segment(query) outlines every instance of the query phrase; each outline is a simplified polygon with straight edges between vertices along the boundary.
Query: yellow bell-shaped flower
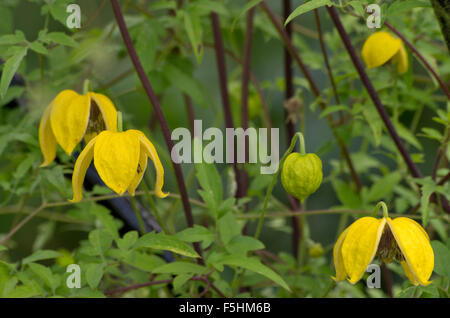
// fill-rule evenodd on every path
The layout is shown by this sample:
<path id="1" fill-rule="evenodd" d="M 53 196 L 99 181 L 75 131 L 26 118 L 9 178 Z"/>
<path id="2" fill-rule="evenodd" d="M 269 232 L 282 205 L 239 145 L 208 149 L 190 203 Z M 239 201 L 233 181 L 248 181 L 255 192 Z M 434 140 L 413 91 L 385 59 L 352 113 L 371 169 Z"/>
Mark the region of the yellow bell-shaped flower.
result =
<path id="1" fill-rule="evenodd" d="M 350 283 L 354 284 L 360 280 L 366 270 L 367 266 L 371 263 L 375 256 L 378 256 L 383 262 L 388 263 L 395 259 L 400 262 L 409 280 L 415 285 L 427 285 L 431 283 L 429 279 L 432 273 L 434 266 L 434 255 L 429 238 L 425 230 L 415 221 L 409 218 L 403 217 L 399 217 L 392 220 L 386 213 L 384 218 L 378 219 L 371 217 L 364 217 L 359 219 L 349 226 L 339 237 L 334 247 L 333 256 L 336 273 L 334 278 L 337 282 L 348 279 Z"/>
<path id="2" fill-rule="evenodd" d="M 400 75 L 406 72 L 408 68 L 408 59 L 407 54 L 401 39 L 393 37 L 390 33 L 383 31 L 379 31 L 370 35 L 365 42 L 362 49 L 362 56 L 367 68 L 374 68 L 384 64 L 390 60 L 395 64 L 397 64 L 397 70 Z"/>
<path id="3" fill-rule="evenodd" d="M 128 130 L 124 132 L 115 132 L 105 130 L 91 140 L 82 151 L 76 161 L 72 177 L 73 197 L 72 202 L 79 202 L 82 198 L 82 187 L 86 172 L 92 160 L 99 175 L 106 185 L 121 196 L 126 190 L 134 196 L 135 190 L 141 181 L 147 166 L 148 157 L 153 161 L 156 171 L 156 177 L 155 194 L 159 197 L 164 199 L 168 194 L 162 192 L 164 180 L 164 170 L 154 146 L 141 131 L 135 130 Z"/>
<path id="4" fill-rule="evenodd" d="M 40 122 L 39 131 L 39 140 L 42 153 L 44 157 L 44 161 L 41 166 L 47 166 L 53 161 L 56 155 L 57 144 L 59 144 L 67 154 L 71 154 L 78 143 L 84 138 L 87 143 L 101 131 L 106 130 L 117 131 L 117 112 L 111 100 L 104 95 L 91 92 L 81 95 L 72 90 L 62 90 L 46 108 Z"/>

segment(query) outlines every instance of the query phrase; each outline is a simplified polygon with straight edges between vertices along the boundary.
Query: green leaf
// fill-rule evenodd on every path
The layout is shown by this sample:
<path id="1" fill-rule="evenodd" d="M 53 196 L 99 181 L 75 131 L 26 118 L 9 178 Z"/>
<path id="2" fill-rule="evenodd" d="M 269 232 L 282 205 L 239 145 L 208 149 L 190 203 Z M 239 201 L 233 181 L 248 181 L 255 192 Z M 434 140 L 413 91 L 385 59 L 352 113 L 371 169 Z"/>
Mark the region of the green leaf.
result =
<path id="1" fill-rule="evenodd" d="M 193 242 L 199 242 L 203 241 L 212 242 L 215 238 L 214 234 L 206 228 L 202 226 L 198 225 L 194 225 L 194 227 L 190 227 L 183 230 L 177 233 L 176 232 L 176 237 L 181 240 L 183 241 L 192 243 Z"/>
<path id="2" fill-rule="evenodd" d="M 58 283 L 56 279 L 54 279 L 53 275 L 50 269 L 47 267 L 40 264 L 34 263 L 29 263 L 28 265 L 34 274 L 41 278 L 48 287 L 53 290 L 57 287 L 57 283 Z"/>
<path id="3" fill-rule="evenodd" d="M 334 4 L 329 0 L 311 0 L 299 6 L 289 15 L 284 24 L 285 25 L 286 25 L 292 20 L 302 14 L 326 5 L 331 6 Z"/>
<path id="4" fill-rule="evenodd" d="M 446 247 L 443 243 L 439 241 L 434 240 L 430 242 L 433 249 L 435 257 L 435 262 L 434 271 L 440 275 L 446 277 L 450 278 L 450 249 Z"/>
<path id="5" fill-rule="evenodd" d="M 76 47 L 78 44 L 73 38 L 62 32 L 50 32 L 44 36 L 43 41 L 56 43 L 62 45 Z"/>
<path id="6" fill-rule="evenodd" d="M 0 45 L 8 45 L 23 44 L 27 42 L 23 32 L 19 30 L 16 30 L 15 34 L 8 34 L 0 36 Z"/>
<path id="7" fill-rule="evenodd" d="M 352 209 L 356 209 L 360 208 L 362 204 L 361 200 L 356 192 L 347 184 L 341 181 L 335 181 L 334 183 L 333 181 L 333 186 L 340 201 L 343 205 L 347 207 Z"/>
<path id="8" fill-rule="evenodd" d="M 41 54 L 46 55 L 49 53 L 46 47 L 39 42 L 35 41 L 35 42 L 30 43 L 29 48 L 36 52 Z"/>
<path id="9" fill-rule="evenodd" d="M 143 24 L 136 39 L 136 50 L 145 71 L 147 73 L 155 69 L 154 63 L 157 50 L 156 49 L 160 44 L 158 37 L 158 29 L 159 25 L 154 22 L 147 21 L 147 22 Z"/>
<path id="10" fill-rule="evenodd" d="M 7 247 L 6 247 L 2 245 L 0 245 L 0 252 L 7 250 Z"/>
<path id="11" fill-rule="evenodd" d="M 61 256 L 61 253 L 56 251 L 50 250 L 38 250 L 31 255 L 27 257 L 22 260 L 22 264 L 25 265 L 32 262 L 41 261 L 39 260 L 53 259 L 57 258 Z"/>
<path id="12" fill-rule="evenodd" d="M 200 85 L 191 74 L 188 74 L 173 64 L 166 63 L 163 69 L 163 73 L 168 82 L 172 84 L 183 92 L 192 97 L 193 100 L 204 106 L 206 105 L 205 99 L 203 95 L 203 90 Z"/>
<path id="13" fill-rule="evenodd" d="M 163 264 L 164 263 L 160 258 L 154 255 L 150 255 L 136 251 L 132 251 L 132 252 L 128 254 L 124 261 L 125 263 L 137 268 L 141 270 L 150 272 L 151 271 L 155 268 Z"/>
<path id="14" fill-rule="evenodd" d="M 355 11 L 361 16 L 364 17 L 366 12 L 365 11 L 361 2 L 362 1 L 351 1 L 346 4 L 352 6 Z"/>
<path id="15" fill-rule="evenodd" d="M 92 289 L 96 289 L 98 286 L 103 276 L 103 264 L 98 264 L 92 263 L 85 266 L 87 267 L 86 272 L 86 280 L 88 284 Z"/>
<path id="16" fill-rule="evenodd" d="M 229 212 L 218 220 L 218 227 L 221 240 L 225 245 L 229 243 L 232 238 L 238 235 L 240 235 L 241 231 L 241 229 L 233 213 Z"/>
<path id="17" fill-rule="evenodd" d="M 114 217 L 110 215 L 110 210 L 100 205 L 95 204 L 97 205 L 93 205 L 90 211 L 93 214 L 97 217 L 104 228 L 111 236 L 113 239 L 117 240 L 119 237 L 118 229 L 115 218 Z"/>
<path id="18" fill-rule="evenodd" d="M 123 237 L 116 240 L 119 249 L 124 250 L 128 250 L 137 242 L 138 238 L 138 232 L 136 231 L 129 231 L 131 232 L 127 232 Z"/>
<path id="19" fill-rule="evenodd" d="M 20 285 L 22 286 L 18 286 L 13 290 L 9 293 L 5 295 L 5 297 L 10 298 L 30 298 L 36 296 L 37 296 L 41 293 L 39 291 L 30 286 L 24 285 Z"/>
<path id="20" fill-rule="evenodd" d="M 0 86 L 0 98 L 4 98 L 13 77 L 19 67 L 21 62 L 27 53 L 27 47 L 17 47 L 15 54 L 9 58 L 7 60 L 5 64 L 1 75 Z"/>
<path id="21" fill-rule="evenodd" d="M 248 258 L 242 257 L 231 256 L 223 258 L 220 262 L 221 264 L 241 267 L 257 273 L 266 277 L 273 281 L 288 291 L 290 291 L 289 287 L 283 279 L 279 275 L 269 268 L 261 263 L 259 259 L 255 258 Z"/>
<path id="22" fill-rule="evenodd" d="M 141 237 L 135 245 L 135 248 L 143 247 L 148 248 L 160 250 L 166 250 L 188 257 L 199 257 L 199 255 L 195 252 L 191 246 L 174 236 L 170 236 L 163 233 L 156 234 L 152 232 Z"/>
<path id="23" fill-rule="evenodd" d="M 407 0 L 409 1 L 395 1 L 390 5 L 388 9 L 387 16 L 391 15 L 392 14 L 401 12 L 405 11 L 409 11 L 413 9 L 413 8 L 422 7 L 426 7 L 430 8 L 431 4 L 427 1 L 411 0 Z"/>
<path id="24" fill-rule="evenodd" d="M 234 254 L 236 255 L 240 254 L 244 254 L 249 251 L 264 249 L 264 244 L 260 241 L 252 237 L 248 236 L 239 235 L 232 238 L 225 247 L 225 248 L 230 254 Z"/>
<path id="25" fill-rule="evenodd" d="M 348 106 L 346 105 L 342 105 L 342 104 L 340 105 L 335 105 L 326 107 L 326 109 L 320 113 L 319 118 L 323 118 L 335 112 L 340 111 L 348 111 Z"/>
<path id="26" fill-rule="evenodd" d="M 110 249 L 113 240 L 111 236 L 107 230 L 101 229 L 95 229 L 89 233 L 89 241 L 97 254 L 102 255 L 109 247 Z"/>
<path id="27" fill-rule="evenodd" d="M 415 286 L 411 286 L 401 291 L 397 294 L 396 293 L 395 298 L 411 298 L 414 294 L 415 291 L 417 287 Z"/>
<path id="28" fill-rule="evenodd" d="M 173 281 L 173 287 L 175 291 L 178 291 L 192 276 L 192 274 L 180 274 L 175 277 Z"/>
<path id="29" fill-rule="evenodd" d="M 223 200 L 222 195 L 223 195 L 222 180 L 220 175 L 217 170 L 215 165 L 211 163 L 211 164 L 203 162 L 201 163 L 195 164 L 196 174 L 197 179 L 200 185 L 203 190 L 198 191 L 207 205 L 210 210 L 215 214 L 213 215 L 218 215 L 218 209 Z M 194 151 L 202 151 L 197 148 L 200 141 L 198 138 L 194 138 Z"/>
<path id="30" fill-rule="evenodd" d="M 196 58 L 198 64 L 201 64 L 203 53 L 203 45 L 201 45 L 202 32 L 201 25 L 201 21 L 199 17 L 195 15 L 193 15 L 189 12 L 184 12 L 183 17 L 184 15 L 184 26 L 189 39 Z"/>
<path id="31" fill-rule="evenodd" d="M 178 261 L 170 263 L 166 264 L 165 264 L 156 268 L 152 271 L 153 273 L 170 274 L 187 274 L 185 273 L 196 274 L 200 275 L 206 273 L 207 269 L 206 267 L 196 264 L 187 262 Z"/>
<path id="32" fill-rule="evenodd" d="M 411 131 L 398 122 L 394 122 L 395 129 L 396 129 L 400 137 L 405 140 L 410 144 L 414 146 L 416 149 L 420 150 L 424 149 L 418 140 Z"/>
<path id="33" fill-rule="evenodd" d="M 366 199 L 370 202 L 378 201 L 382 199 L 389 194 L 393 192 L 394 188 L 398 185 L 402 178 L 400 171 L 395 171 L 384 176 L 376 181 L 370 189 L 367 195 Z"/>
<path id="34" fill-rule="evenodd" d="M 252 0 L 246 3 L 246 4 L 234 20 L 231 27 L 231 31 L 232 33 L 234 29 L 236 24 L 241 18 L 244 14 L 252 8 L 260 3 L 263 0 Z"/>

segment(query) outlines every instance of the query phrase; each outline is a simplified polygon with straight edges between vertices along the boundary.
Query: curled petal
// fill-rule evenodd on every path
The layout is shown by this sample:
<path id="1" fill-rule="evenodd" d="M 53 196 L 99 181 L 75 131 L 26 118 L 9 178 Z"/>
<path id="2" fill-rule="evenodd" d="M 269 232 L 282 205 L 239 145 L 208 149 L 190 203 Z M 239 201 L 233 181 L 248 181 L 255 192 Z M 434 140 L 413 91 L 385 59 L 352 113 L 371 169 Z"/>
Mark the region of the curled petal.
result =
<path id="1" fill-rule="evenodd" d="M 408 58 L 406 50 L 403 44 L 404 43 L 402 43 L 399 50 L 395 55 L 393 58 L 393 63 L 397 64 L 397 70 L 399 74 L 401 74 L 405 73 L 408 69 Z"/>
<path id="2" fill-rule="evenodd" d="M 91 92 L 87 94 L 94 100 L 98 107 L 102 115 L 107 130 L 117 131 L 117 111 L 112 101 L 105 95 Z"/>
<path id="3" fill-rule="evenodd" d="M 382 31 L 376 32 L 369 36 L 365 42 L 362 49 L 362 57 L 368 69 L 380 66 L 384 64 L 392 58 L 399 50 L 402 45 L 402 41 L 399 39 L 394 37 L 387 32 Z"/>
<path id="4" fill-rule="evenodd" d="M 51 114 L 51 124 L 53 132 L 58 143 L 64 150 L 67 154 L 71 154 L 76 146 L 82 139 L 87 127 L 90 109 L 90 98 L 85 95 L 80 95 L 73 91 L 69 90 L 64 90 L 54 99 Z"/>
<path id="5" fill-rule="evenodd" d="M 147 167 L 148 159 L 146 152 L 142 145 L 141 146 L 140 151 L 140 155 L 138 167 L 136 175 L 128 188 L 128 192 L 133 196 L 134 196 L 136 188 L 140 183 Z"/>
<path id="6" fill-rule="evenodd" d="M 347 274 L 348 274 L 350 283 L 354 284 L 360 280 L 366 269 L 373 259 L 376 253 L 383 230 L 386 222 L 386 218 L 378 219 L 371 217 L 363 217 L 354 222 L 349 228 L 341 248 L 344 267 Z"/>
<path id="7" fill-rule="evenodd" d="M 169 194 L 162 192 L 162 188 L 164 183 L 164 169 L 154 146 L 146 137 L 142 132 L 138 131 L 133 131 L 141 136 L 139 138 L 142 147 L 141 149 L 145 151 L 146 155 L 151 159 L 154 165 L 156 172 L 155 194 L 159 197 L 162 198 L 166 197 Z"/>
<path id="8" fill-rule="evenodd" d="M 342 232 L 335 244 L 333 251 L 333 259 L 336 272 L 336 277 L 332 278 L 337 282 L 344 281 L 347 277 L 347 273 L 346 273 L 343 261 L 342 252 L 342 244 L 344 241 L 349 230 L 349 228 L 348 228 L 343 232 Z"/>
<path id="9" fill-rule="evenodd" d="M 408 277 L 413 283 L 418 282 L 423 285 L 427 285 L 431 283 L 429 279 L 432 273 L 434 266 L 434 255 L 428 236 L 423 228 L 418 223 L 411 219 L 403 217 L 400 217 L 393 220 L 388 219 L 388 224 L 397 243 L 405 259 L 406 265 L 408 266 L 410 273 L 406 272 Z M 414 279 L 413 281 L 408 275 L 412 275 Z"/>
<path id="10" fill-rule="evenodd" d="M 93 158 L 94 152 L 94 145 L 96 141 L 96 137 L 89 142 L 80 154 L 77 159 L 75 165 L 72 177 L 73 199 L 69 201 L 74 202 L 79 202 L 82 198 L 82 192 L 83 182 L 87 171 Z"/>
<path id="11" fill-rule="evenodd" d="M 137 172 L 138 165 L 140 154 L 140 144 L 139 139 L 135 134 L 128 131 L 124 132 L 120 132 L 102 131 L 97 137 L 94 150 L 94 164 L 101 178 L 109 188 L 113 190 L 118 194 L 123 194 L 131 184 Z"/>
<path id="12" fill-rule="evenodd" d="M 57 143 L 54 135 L 51 128 L 50 120 L 50 116 L 52 104 L 49 104 L 46 108 L 40 122 L 39 129 L 39 140 L 41 151 L 44 157 L 44 161 L 41 165 L 41 167 L 48 166 L 54 159 L 56 155 Z"/>

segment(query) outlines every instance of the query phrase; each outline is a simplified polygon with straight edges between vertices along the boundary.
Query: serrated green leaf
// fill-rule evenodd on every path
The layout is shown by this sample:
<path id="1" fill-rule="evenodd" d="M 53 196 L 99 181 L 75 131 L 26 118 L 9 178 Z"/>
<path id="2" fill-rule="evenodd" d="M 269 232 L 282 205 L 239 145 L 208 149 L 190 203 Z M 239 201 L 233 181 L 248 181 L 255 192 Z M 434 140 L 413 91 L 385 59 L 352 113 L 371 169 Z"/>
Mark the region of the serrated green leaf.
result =
<path id="1" fill-rule="evenodd" d="M 264 244 L 260 241 L 252 237 L 248 236 L 239 235 L 234 237 L 226 244 L 225 249 L 231 254 L 235 254 L 235 255 L 248 253 L 246 252 L 250 251 L 264 249 Z"/>
<path id="2" fill-rule="evenodd" d="M 119 248 L 119 249 L 123 250 L 127 250 L 129 249 L 137 242 L 138 238 L 138 232 L 136 231 L 129 231 L 131 232 L 127 232 L 122 238 L 117 239 L 117 241 L 116 241 Z"/>
<path id="3" fill-rule="evenodd" d="M 35 41 L 35 42 L 30 43 L 29 48 L 36 52 L 41 54 L 46 55 L 48 54 L 48 51 L 46 47 L 39 42 Z"/>
<path id="4" fill-rule="evenodd" d="M 166 264 L 165 264 L 156 268 L 152 271 L 153 273 L 170 274 L 184 274 L 188 273 L 200 275 L 206 273 L 207 269 L 206 267 L 196 264 L 187 262 L 177 261 L 178 262 L 174 262 Z"/>
<path id="5" fill-rule="evenodd" d="M 18 48 L 14 55 L 7 59 L 2 72 L 0 82 L 0 98 L 4 98 L 13 77 L 20 65 L 23 59 L 27 53 L 28 49 L 27 47 L 18 47 Z"/>
<path id="6" fill-rule="evenodd" d="M 88 284 L 92 289 L 96 289 L 98 286 L 103 276 L 103 268 L 104 268 L 103 264 L 98 264 L 92 263 L 85 266 L 87 267 L 86 272 L 86 280 Z"/>
<path id="7" fill-rule="evenodd" d="M 206 228 L 202 226 L 198 225 L 194 225 L 194 227 L 190 227 L 183 230 L 177 233 L 176 232 L 176 237 L 181 240 L 186 242 L 190 242 L 190 243 L 194 242 L 209 241 L 214 240 L 214 234 Z"/>
<path id="8" fill-rule="evenodd" d="M 128 254 L 124 261 L 125 263 L 137 268 L 141 270 L 150 272 L 151 271 L 155 268 L 161 265 L 164 263 L 160 258 L 154 255 L 148 255 L 148 254 L 137 251 L 132 251 L 132 252 Z"/>
<path id="9" fill-rule="evenodd" d="M 348 185 L 345 183 L 341 181 L 335 181 L 334 183 L 333 181 L 333 186 L 340 201 L 343 205 L 352 209 L 357 209 L 361 207 L 362 203 L 360 198 L 356 192 Z"/>
<path id="10" fill-rule="evenodd" d="M 238 235 L 240 235 L 241 231 L 240 227 L 233 213 L 229 212 L 218 220 L 218 227 L 221 240 L 225 245 L 229 243 L 232 238 Z"/>
<path id="11" fill-rule="evenodd" d="M 368 193 L 366 199 L 370 202 L 378 201 L 382 199 L 389 194 L 393 192 L 394 188 L 398 185 L 402 178 L 401 172 L 396 171 L 386 175 L 379 179 L 373 184 Z"/>
<path id="12" fill-rule="evenodd" d="M 188 257 L 200 257 L 197 253 L 191 246 L 184 242 L 174 236 L 170 236 L 163 233 L 156 234 L 153 232 L 143 235 L 134 246 L 136 248 L 142 247 L 160 250 L 166 250 Z"/>
<path id="13" fill-rule="evenodd" d="M 230 256 L 222 259 L 220 263 L 227 265 L 236 266 L 244 268 L 257 273 L 266 277 L 273 281 L 288 291 L 290 291 L 289 287 L 283 279 L 283 278 L 266 266 L 261 263 L 258 258 L 248 258 L 242 257 Z"/>
<path id="14" fill-rule="evenodd" d="M 46 34 L 43 39 L 45 41 L 51 42 L 67 46 L 76 47 L 78 44 L 73 38 L 62 32 L 51 32 L 47 34 Z"/>
<path id="15" fill-rule="evenodd" d="M 299 6 L 289 15 L 284 24 L 285 25 L 289 23 L 292 20 L 302 14 L 326 5 L 331 6 L 334 4 L 329 0 L 311 0 Z"/>
<path id="16" fill-rule="evenodd" d="M 173 281 L 173 287 L 175 291 L 178 291 L 183 285 L 187 283 L 192 276 L 192 274 L 180 274 L 175 277 Z"/>
<path id="17" fill-rule="evenodd" d="M 110 249 L 113 239 L 107 230 L 101 229 L 95 229 L 89 233 L 89 241 L 97 254 L 102 255 L 109 247 Z"/>
<path id="18" fill-rule="evenodd" d="M 47 286 L 51 289 L 53 290 L 58 286 L 55 286 L 55 281 L 52 273 L 50 269 L 47 267 L 40 264 L 34 263 L 29 263 L 28 265 L 32 272 L 42 279 Z"/>
<path id="19" fill-rule="evenodd" d="M 450 249 L 446 247 L 443 243 L 439 241 L 434 240 L 430 242 L 435 256 L 435 264 L 434 271 L 440 275 L 446 277 L 450 278 Z"/>
<path id="20" fill-rule="evenodd" d="M 27 257 L 26 257 L 22 260 L 22 264 L 25 265 L 32 262 L 41 261 L 39 260 L 53 259 L 57 258 L 61 256 L 61 253 L 56 251 L 50 250 L 38 250 L 31 255 Z"/>

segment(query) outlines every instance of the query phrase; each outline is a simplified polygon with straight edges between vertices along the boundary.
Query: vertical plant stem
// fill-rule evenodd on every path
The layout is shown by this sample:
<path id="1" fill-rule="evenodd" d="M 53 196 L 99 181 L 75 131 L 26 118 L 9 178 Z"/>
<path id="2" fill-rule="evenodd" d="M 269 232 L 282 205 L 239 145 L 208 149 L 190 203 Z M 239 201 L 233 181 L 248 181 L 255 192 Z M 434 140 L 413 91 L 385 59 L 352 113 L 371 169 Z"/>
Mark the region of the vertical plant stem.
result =
<path id="1" fill-rule="evenodd" d="M 248 127 L 248 96 L 250 76 L 250 69 L 251 53 L 253 30 L 253 20 L 255 8 L 251 8 L 247 13 L 246 28 L 244 47 L 242 70 L 241 100 L 242 106 L 242 127 L 245 131 Z M 248 182 L 248 177 L 246 171 L 242 168 L 241 175 L 241 185 L 242 187 L 241 192 L 242 196 L 246 196 L 247 192 Z M 248 146 L 249 138 L 243 136 L 248 140 L 244 143 L 245 163 L 249 158 L 249 144 Z"/>
<path id="2" fill-rule="evenodd" d="M 293 73 L 292 62 L 292 58 L 290 53 L 286 46 L 284 48 L 284 66 L 285 88 L 285 100 L 287 101 L 294 96 Z M 296 216 L 291 217 L 292 235 L 292 248 L 295 258 L 298 258 L 299 242 L 301 234 L 300 231 L 300 224 L 301 220 Z M 288 143 L 291 141 L 295 133 L 295 128 L 294 123 L 290 120 L 286 120 L 289 116 L 288 110 L 285 108 L 286 138 Z M 285 20 L 291 12 L 291 5 L 290 0 L 283 0 L 283 15 Z M 289 194 L 287 194 L 291 209 L 294 211 L 301 209 L 301 207 L 296 199 Z M 292 38 L 292 25 L 288 24 L 286 27 L 286 35 L 290 42 Z"/>
<path id="3" fill-rule="evenodd" d="M 301 148 L 305 149 L 304 148 L 304 139 L 302 133 L 298 132 L 294 136 L 291 141 L 290 147 L 288 149 L 280 160 L 278 168 L 276 172 L 273 176 L 270 184 L 267 190 L 259 220 L 256 231 L 254 235 L 254 238 L 258 239 L 261 231 L 269 199 L 270 199 L 273 189 L 275 185 L 282 166 L 284 161 L 289 154 L 293 151 L 297 140 L 300 136 Z"/>
<path id="4" fill-rule="evenodd" d="M 216 55 L 219 78 L 220 89 L 225 118 L 226 128 L 234 128 L 230 104 L 228 91 L 227 86 L 227 76 L 225 60 L 223 43 L 221 34 L 219 17 L 217 13 L 211 12 L 211 17 L 214 40 L 215 51 Z M 242 197 L 241 170 L 240 172 L 236 162 L 236 156 L 235 156 L 233 162 L 233 168 L 235 175 L 237 186 L 237 190 L 236 197 Z M 236 155 L 236 151 L 234 151 L 235 154 Z M 226 146 L 229 148 L 229 145 Z"/>
<path id="5" fill-rule="evenodd" d="M 167 123 L 158 100 L 146 75 L 135 49 L 130 36 L 121 11 L 120 6 L 117 0 L 111 0 L 111 2 L 116 20 L 129 55 L 137 72 L 144 89 L 153 107 L 158 120 L 166 143 L 170 154 L 174 145 L 171 136 L 170 130 Z M 193 227 L 194 221 L 189 201 L 188 195 L 180 165 L 172 161 L 173 166 L 177 183 L 180 193 L 183 205 L 186 220 L 189 227 Z M 202 255 L 201 247 L 198 243 L 194 243 L 194 247 L 198 254 Z M 202 261 L 201 258 L 198 260 Z"/>
<path id="6" fill-rule="evenodd" d="M 388 131 L 396 146 L 408 167 L 412 175 L 417 178 L 421 178 L 422 175 L 410 156 L 397 133 L 375 89 L 367 75 L 361 62 L 358 57 L 349 37 L 342 24 L 335 7 L 326 7 L 337 30 L 350 56 L 352 61 L 360 76 L 361 80 L 366 88 L 378 112 Z"/>
<path id="7" fill-rule="evenodd" d="M 131 196 L 130 198 L 132 206 L 139 224 L 139 226 L 141 234 L 142 235 L 146 234 L 146 232 L 147 232 L 139 210 L 137 207 L 136 201 L 134 196 Z"/>

